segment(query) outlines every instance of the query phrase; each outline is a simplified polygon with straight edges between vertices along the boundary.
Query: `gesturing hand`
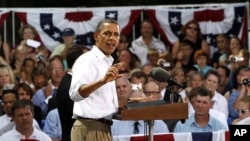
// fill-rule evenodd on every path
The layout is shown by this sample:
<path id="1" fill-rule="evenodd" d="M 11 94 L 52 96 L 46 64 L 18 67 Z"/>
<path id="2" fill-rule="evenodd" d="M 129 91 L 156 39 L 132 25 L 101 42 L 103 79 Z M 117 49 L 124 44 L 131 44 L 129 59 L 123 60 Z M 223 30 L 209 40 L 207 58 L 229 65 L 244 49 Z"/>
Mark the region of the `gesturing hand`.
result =
<path id="1" fill-rule="evenodd" d="M 111 68 L 110 67 L 106 73 L 105 78 L 104 76 L 104 81 L 105 83 L 110 82 L 118 78 L 118 77 L 122 77 L 121 76 L 119 73 L 119 71 L 124 69 L 124 63 L 116 63 L 118 64 L 114 64 Z"/>

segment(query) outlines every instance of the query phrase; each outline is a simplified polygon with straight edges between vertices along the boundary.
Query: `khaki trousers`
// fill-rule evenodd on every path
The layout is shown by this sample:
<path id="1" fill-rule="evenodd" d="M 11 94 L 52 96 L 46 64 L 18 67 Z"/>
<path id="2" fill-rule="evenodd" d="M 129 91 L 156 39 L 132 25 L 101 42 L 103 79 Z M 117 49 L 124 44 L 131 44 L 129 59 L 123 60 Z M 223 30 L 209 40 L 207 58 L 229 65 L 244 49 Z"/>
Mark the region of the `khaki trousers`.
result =
<path id="1" fill-rule="evenodd" d="M 108 125 L 97 121 L 91 120 L 81 119 L 77 119 L 79 120 L 76 120 L 71 130 L 71 141 L 112 141 L 111 131 L 111 127 Z"/>

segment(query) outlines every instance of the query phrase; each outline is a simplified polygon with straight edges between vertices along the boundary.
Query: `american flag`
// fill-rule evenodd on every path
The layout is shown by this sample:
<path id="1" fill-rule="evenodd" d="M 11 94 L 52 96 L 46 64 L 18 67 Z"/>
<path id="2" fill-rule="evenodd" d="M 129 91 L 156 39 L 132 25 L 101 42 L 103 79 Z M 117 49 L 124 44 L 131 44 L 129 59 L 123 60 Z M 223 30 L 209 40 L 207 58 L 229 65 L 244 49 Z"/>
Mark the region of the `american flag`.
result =
<path id="1" fill-rule="evenodd" d="M 56 46 L 62 42 L 61 35 L 62 30 L 66 27 L 70 27 L 75 30 L 77 37 L 77 43 L 86 45 L 93 44 L 93 33 L 98 22 L 104 18 L 111 18 L 117 20 L 121 27 L 122 31 L 125 35 L 129 35 L 132 31 L 132 27 L 140 17 L 142 11 L 144 11 L 152 21 L 156 29 L 160 34 L 162 39 L 167 46 L 171 47 L 173 43 L 180 37 L 180 30 L 183 25 L 190 20 L 194 19 L 199 22 L 204 39 L 208 42 L 211 47 L 211 51 L 213 51 L 215 44 L 215 37 L 219 34 L 224 33 L 229 36 L 238 36 L 243 42 L 246 40 L 247 26 L 247 12 L 245 3 L 235 3 L 231 4 L 227 4 L 215 6 L 213 5 L 208 5 L 198 8 L 186 8 L 182 9 L 163 7 L 165 6 L 135 7 L 120 7 L 98 8 L 90 8 L 70 10 L 65 9 L 39 10 L 36 9 L 14 10 L 23 23 L 32 25 L 36 28 L 43 43 L 52 51 Z"/>
<path id="2" fill-rule="evenodd" d="M 197 8 L 188 9 L 188 8 L 183 9 L 163 8 L 151 9 L 147 9 L 146 12 L 152 21 L 154 25 L 161 35 L 162 39 L 171 47 L 174 42 L 180 37 L 181 27 L 190 20 L 194 20 L 198 21 L 201 28 L 201 31 L 203 35 L 203 39 L 205 39 L 211 47 L 215 47 L 215 37 L 219 34 L 225 33 L 228 37 L 235 36 L 239 37 L 243 43 L 246 39 L 247 27 L 247 8 L 245 3 L 237 3 L 235 4 L 230 4 L 219 6 L 209 6 Z"/>
<path id="3" fill-rule="evenodd" d="M 61 36 L 63 29 L 67 27 L 71 27 L 75 31 L 76 35 L 76 44 L 92 45 L 94 41 L 93 37 L 93 33 L 99 21 L 105 18 L 111 18 L 117 20 L 121 28 L 121 31 L 125 34 L 129 34 L 132 30 L 134 24 L 140 15 L 140 9 L 122 8 L 94 8 L 90 10 L 79 9 L 73 10 L 64 10 L 66 9 L 60 11 L 56 10 L 51 10 L 47 11 L 41 10 L 41 11 L 33 9 L 28 11 L 26 10 L 21 10 L 15 11 L 17 15 L 23 23 L 31 25 L 35 27 L 39 35 L 41 40 L 46 47 L 51 51 L 59 44 L 63 42 Z"/>
<path id="4" fill-rule="evenodd" d="M 0 10 L 0 28 L 4 22 L 7 18 L 9 16 L 10 10 Z"/>

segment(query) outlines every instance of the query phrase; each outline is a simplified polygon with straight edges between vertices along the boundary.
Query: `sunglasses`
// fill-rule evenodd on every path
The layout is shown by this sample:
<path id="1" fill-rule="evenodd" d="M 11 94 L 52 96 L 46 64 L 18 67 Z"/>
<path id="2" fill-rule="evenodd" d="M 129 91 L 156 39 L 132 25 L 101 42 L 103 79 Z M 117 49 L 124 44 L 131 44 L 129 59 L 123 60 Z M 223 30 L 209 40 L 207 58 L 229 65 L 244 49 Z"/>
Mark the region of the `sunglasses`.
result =
<path id="1" fill-rule="evenodd" d="M 245 113 L 249 112 L 249 109 L 244 109 L 246 110 L 241 109 L 237 109 L 237 111 L 240 115 L 241 112 L 241 114 L 245 114 Z"/>
<path id="2" fill-rule="evenodd" d="M 188 29 L 198 31 L 198 28 L 189 26 L 188 28 L 187 26 Z"/>

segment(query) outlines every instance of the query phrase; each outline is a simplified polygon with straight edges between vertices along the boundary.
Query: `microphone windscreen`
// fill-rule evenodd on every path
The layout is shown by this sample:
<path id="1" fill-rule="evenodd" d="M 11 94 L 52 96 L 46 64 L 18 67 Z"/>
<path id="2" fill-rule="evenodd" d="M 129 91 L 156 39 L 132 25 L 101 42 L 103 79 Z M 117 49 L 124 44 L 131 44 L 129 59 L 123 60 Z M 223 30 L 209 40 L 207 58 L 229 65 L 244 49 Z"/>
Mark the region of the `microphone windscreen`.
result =
<path id="1" fill-rule="evenodd" d="M 170 76 L 169 72 L 164 69 L 160 67 L 155 67 L 151 70 L 150 74 L 152 77 L 154 79 L 160 82 L 167 82 L 169 80 Z"/>

